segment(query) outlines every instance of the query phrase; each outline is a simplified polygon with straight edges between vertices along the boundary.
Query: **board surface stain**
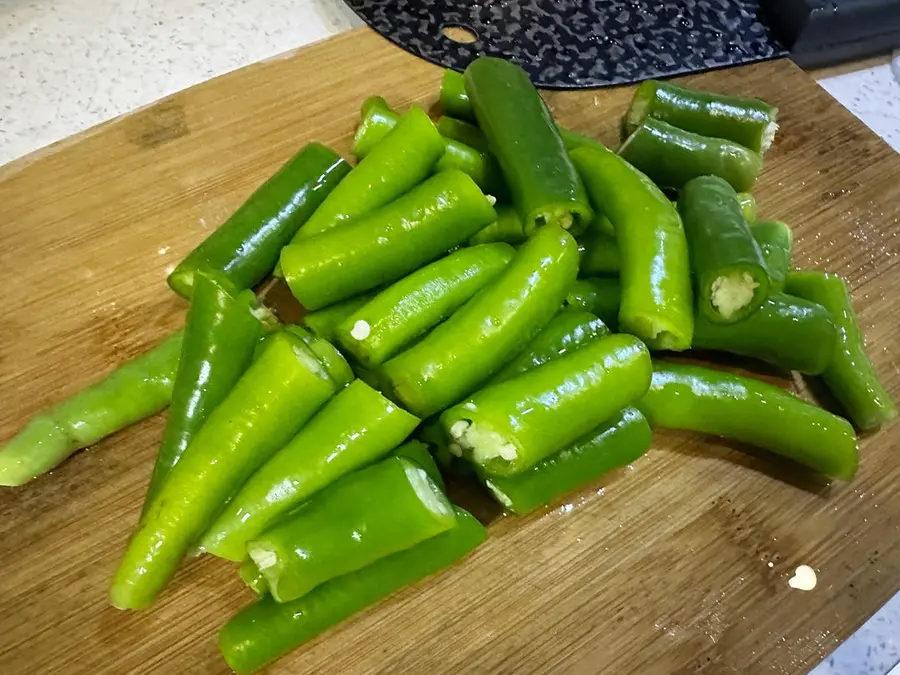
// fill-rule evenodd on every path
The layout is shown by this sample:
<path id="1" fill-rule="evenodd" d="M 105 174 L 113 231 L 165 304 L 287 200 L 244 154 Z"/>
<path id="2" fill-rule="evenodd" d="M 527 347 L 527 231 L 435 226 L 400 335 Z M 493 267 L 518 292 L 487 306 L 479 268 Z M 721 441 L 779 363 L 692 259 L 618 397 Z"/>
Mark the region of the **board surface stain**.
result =
<path id="1" fill-rule="evenodd" d="M 345 623 L 269 668 L 272 673 L 695 673 L 805 673 L 900 588 L 900 424 L 863 437 L 861 469 L 854 483 L 825 485 L 784 462 L 723 442 L 683 433 L 656 433 L 650 454 L 599 485 L 527 518 L 499 517 L 490 524 L 491 539 L 462 564 Z M 347 155 L 363 98 L 380 93 L 395 107 L 435 105 L 441 72 L 363 29 L 222 76 L 0 169 L 0 359 L 0 442 L 12 436 L 30 415 L 83 387 L 127 358 L 157 343 L 183 323 L 186 304 L 165 286 L 166 273 L 306 141 L 319 140 Z M 187 560 L 152 612 L 126 613 L 107 605 L 107 586 L 137 518 L 163 427 L 161 414 L 81 452 L 51 474 L 19 489 L 0 488 L 0 673 L 19 674 L 228 673 L 216 647 L 216 630 L 252 598 L 231 564 L 209 557 Z M 781 131 L 756 189 L 761 217 L 783 219 L 795 228 L 797 266 L 822 267 L 848 278 L 873 360 L 892 396 L 900 399 L 900 157 L 791 63 L 779 61 L 684 78 L 702 88 L 764 98 L 781 108 Z M 548 93 L 547 101 L 562 124 L 616 146 L 619 122 L 633 89 Z M 810 593 L 791 589 L 786 581 L 804 564 L 814 568 L 819 582 Z M 800 384 L 760 367 L 766 378 L 790 387 Z"/>

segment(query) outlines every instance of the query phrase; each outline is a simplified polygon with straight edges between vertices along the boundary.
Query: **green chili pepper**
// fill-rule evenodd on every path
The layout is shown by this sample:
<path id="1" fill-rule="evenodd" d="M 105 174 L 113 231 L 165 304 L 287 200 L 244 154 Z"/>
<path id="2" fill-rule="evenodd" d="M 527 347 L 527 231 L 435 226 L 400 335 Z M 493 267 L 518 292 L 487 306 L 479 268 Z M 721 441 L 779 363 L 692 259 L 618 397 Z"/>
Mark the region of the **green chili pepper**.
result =
<path id="1" fill-rule="evenodd" d="M 660 120 L 648 118 L 628 137 L 619 150 L 620 156 L 648 176 L 661 187 L 679 189 L 687 182 L 700 176 L 713 175 L 725 179 L 736 191 L 747 191 L 755 182 L 762 168 L 762 160 L 759 155 L 748 149 L 731 141 L 704 136 L 675 127 Z"/>
<path id="2" fill-rule="evenodd" d="M 403 457 L 412 461 L 424 470 L 429 477 L 441 490 L 446 489 L 439 469 L 429 449 L 429 445 L 423 442 L 416 440 L 411 440 L 396 448 L 391 454 L 391 456 Z"/>
<path id="3" fill-rule="evenodd" d="M 260 668 L 333 626 L 401 589 L 452 565 L 473 550 L 486 539 L 487 534 L 483 526 L 470 514 L 457 507 L 456 512 L 457 526 L 405 550 L 381 559 L 362 569 L 326 582 L 298 600 L 282 604 L 269 597 L 255 603 L 230 620 L 219 633 L 219 646 L 228 665 L 239 674 L 244 675 Z"/>
<path id="4" fill-rule="evenodd" d="M 437 465 L 452 476 L 467 477 L 474 474 L 472 465 L 461 457 L 453 454 L 449 448 L 449 441 L 438 416 L 434 416 L 422 423 L 417 433 L 418 437 L 430 446 L 432 455 Z"/>
<path id="5" fill-rule="evenodd" d="M 621 285 L 617 277 L 605 277 L 601 278 L 594 278 L 580 279 L 573 283 L 565 300 L 565 305 L 570 308 L 583 310 L 597 316 L 613 330 L 617 330 L 618 324 L 618 316 L 621 300 Z"/>
<path id="6" fill-rule="evenodd" d="M 586 344 L 610 334 L 610 330 L 601 319 L 586 311 L 574 310 L 565 310 L 558 313 L 536 337 L 504 368 L 489 382 L 494 384 L 510 379 L 577 350 Z"/>
<path id="7" fill-rule="evenodd" d="M 120 366 L 105 378 L 33 417 L 21 431 L 0 450 L 0 486 L 19 486 L 51 470 L 77 451 L 90 445 L 142 419 L 155 414 L 169 404 L 179 360 L 183 332 L 178 331 L 156 347 Z"/>
<path id="8" fill-rule="evenodd" d="M 445 430 L 464 456 L 488 474 L 505 476 L 522 473 L 570 444 L 624 407 L 636 402 L 645 394 L 649 385 L 652 369 L 649 353 L 641 341 L 630 335 L 612 335 L 587 344 L 573 352 L 509 380 L 489 386 L 477 392 L 464 402 L 442 413 L 441 420 Z"/>
<path id="9" fill-rule="evenodd" d="M 744 319 L 759 309 L 769 292 L 769 276 L 761 250 L 742 215 L 734 190 L 722 179 L 712 176 L 703 176 L 685 183 L 677 205 L 682 218 L 690 252 L 691 266 L 697 290 L 697 303 L 699 311 L 711 322 L 735 323 Z"/>
<path id="10" fill-rule="evenodd" d="M 596 228 L 591 228 L 579 238 L 579 250 L 581 254 L 580 274 L 587 276 L 604 275 L 618 275 L 620 270 L 620 256 L 617 242 L 615 236 Z"/>
<path id="11" fill-rule="evenodd" d="M 445 116 L 442 116 L 438 121 L 436 126 L 441 135 L 447 139 L 451 139 L 476 149 L 482 152 L 489 152 L 489 147 L 487 139 L 478 127 L 468 122 Z"/>
<path id="12" fill-rule="evenodd" d="M 761 250 L 770 281 L 769 293 L 777 293 L 784 290 L 787 276 L 791 269 L 793 235 L 789 226 L 784 222 L 775 220 L 759 221 L 752 224 L 750 230 Z"/>
<path id="13" fill-rule="evenodd" d="M 794 370 L 807 374 L 821 374 L 831 363 L 837 340 L 837 332 L 830 312 L 818 304 L 776 292 L 763 303 L 762 308 L 738 324 L 724 324 L 712 322 L 699 313 L 696 319 L 693 345 L 694 349 L 711 349 L 756 358 L 787 370 Z"/>
<path id="14" fill-rule="evenodd" d="M 281 261 L 286 281 L 295 297 L 308 309 L 315 310 L 401 278 L 465 241 L 496 217 L 491 204 L 467 175 L 456 171 L 436 174 L 395 201 L 332 231 L 299 240 L 283 249 Z"/>
<path id="15" fill-rule="evenodd" d="M 355 380 L 332 399 L 288 442 L 281 444 L 280 449 L 249 478 L 205 533 L 200 544 L 203 549 L 217 556 L 233 560 L 244 559 L 246 542 L 265 531 L 278 518 L 342 476 L 386 455 L 406 438 L 418 424 L 418 419 L 392 403 L 361 380 Z"/>
<path id="16" fill-rule="evenodd" d="M 244 582 L 258 597 L 262 597 L 268 594 L 268 587 L 267 582 L 254 561 L 248 557 L 241 564 L 239 568 L 239 575 Z"/>
<path id="17" fill-rule="evenodd" d="M 452 139 L 444 138 L 444 154 L 433 168 L 435 172 L 451 170 L 458 170 L 467 174 L 485 191 L 496 196 L 505 195 L 507 191 L 499 167 L 491 154 L 484 150 L 477 150 L 470 146 Z M 354 154 L 362 160 L 396 125 L 400 116 L 389 107 L 382 97 L 372 97 L 364 102 L 362 109 L 362 118 L 354 139 Z"/>
<path id="18" fill-rule="evenodd" d="M 169 286 L 180 295 L 190 298 L 195 272 L 199 271 L 211 276 L 224 286 L 237 291 L 252 288 L 274 269 L 281 250 L 350 171 L 350 166 L 333 151 L 317 143 L 309 143 L 267 181 L 224 223 L 185 258 L 168 277 Z"/>
<path id="19" fill-rule="evenodd" d="M 514 250 L 508 244 L 496 243 L 462 249 L 416 271 L 381 292 L 371 301 L 348 317 L 337 330 L 338 340 L 343 347 L 366 366 L 377 365 L 396 355 L 416 339 L 451 315 L 480 289 L 500 274 L 514 255 Z"/>
<path id="20" fill-rule="evenodd" d="M 583 147 L 572 151 L 571 156 L 583 179 L 594 203 L 599 205 L 614 226 L 620 253 L 621 303 L 618 319 L 619 329 L 642 338 L 652 349 L 669 350 L 685 350 L 690 348 L 693 329 L 693 307 L 688 249 L 684 230 L 676 208 L 646 176 L 613 153 L 599 147 Z"/>
<path id="21" fill-rule="evenodd" d="M 514 204 L 523 220 L 527 232 L 546 224 L 557 224 L 576 233 L 582 231 L 594 217 L 581 181 L 566 152 L 564 144 L 546 107 L 524 70 L 507 60 L 482 56 L 472 61 L 465 71 L 465 86 L 479 126 L 501 168 Z"/>
<path id="22" fill-rule="evenodd" d="M 551 319 L 558 309 L 577 272 L 578 258 L 577 245 L 571 235 L 556 226 L 547 226 L 535 234 L 518 251 L 499 277 L 483 288 L 461 308 L 419 342 L 384 364 L 382 373 L 390 381 L 395 395 L 405 407 L 421 417 L 427 417 L 462 399 L 514 358 Z"/>
<path id="23" fill-rule="evenodd" d="M 326 581 L 358 570 L 378 560 L 451 529 L 456 523 L 453 507 L 441 490 L 420 467 L 405 458 L 392 457 L 343 478 L 316 495 L 302 508 L 247 544 L 247 550 L 266 580 L 269 591 L 277 602 L 288 602 L 299 598 Z"/>
<path id="24" fill-rule="evenodd" d="M 306 313 L 301 320 L 303 325 L 320 338 L 333 342 L 337 339 L 337 327 L 355 311 L 369 302 L 376 295 L 372 293 L 366 293 L 328 306 L 317 311 Z"/>
<path id="25" fill-rule="evenodd" d="M 849 480 L 855 475 L 858 464 L 858 451 L 856 437 L 850 424 L 845 420 L 806 402 L 772 385 L 753 379 L 696 366 L 655 362 L 651 388 L 638 406 L 653 427 L 698 431 L 736 440 L 766 449 L 804 465 L 830 477 Z"/>
<path id="26" fill-rule="evenodd" d="M 639 86 L 625 120 L 625 125 L 629 135 L 649 117 L 664 121 L 676 127 L 699 134 L 730 140 L 758 153 L 765 153 L 773 142 L 778 128 L 777 119 L 778 109 L 757 99 L 702 92 L 676 85 L 670 82 L 647 80 Z"/>
<path id="27" fill-rule="evenodd" d="M 189 444 L 212 410 L 223 401 L 249 365 L 262 332 L 262 325 L 253 313 L 257 299 L 250 289 L 234 297 L 205 275 L 197 273 L 193 278 L 193 291 L 182 343 L 181 354 L 162 442 L 146 495 L 143 512 L 147 510 L 161 488 L 173 466 L 179 461 Z"/>
<path id="28" fill-rule="evenodd" d="M 303 327 L 289 324 L 283 327 L 286 333 L 298 339 L 322 365 L 325 369 L 335 386 L 336 390 L 340 390 L 349 384 L 355 377 L 352 368 L 342 354 L 328 341 L 313 335 Z"/>
<path id="29" fill-rule="evenodd" d="M 441 105 L 445 115 L 469 122 L 475 122 L 475 116 L 467 93 L 465 89 L 465 82 L 463 74 L 448 70 L 444 72 L 440 94 Z M 557 126 L 559 134 L 567 150 L 586 145 L 595 145 L 600 143 L 596 140 L 565 128 Z"/>
<path id="30" fill-rule="evenodd" d="M 737 195 L 743 216 L 748 223 L 752 225 L 757 221 L 757 207 L 755 197 L 751 194 L 746 192 L 742 192 Z"/>
<path id="31" fill-rule="evenodd" d="M 400 119 L 396 126 L 373 148 L 331 193 L 293 238 L 292 243 L 317 235 L 367 214 L 399 198 L 426 178 L 444 153 L 443 140 L 426 113 L 417 106 L 412 106 Z"/>
<path id="32" fill-rule="evenodd" d="M 495 206 L 497 219 L 471 237 L 468 242 L 468 246 L 502 242 L 517 246 L 525 242 L 528 237 L 523 223 L 516 209 L 510 206 L 499 204 Z"/>
<path id="33" fill-rule="evenodd" d="M 456 118 L 472 122 L 475 118 L 466 88 L 463 74 L 450 70 L 445 70 L 443 75 L 440 93 L 440 102 L 444 114 Z"/>
<path id="34" fill-rule="evenodd" d="M 563 495 L 590 484 L 602 475 L 617 468 L 628 465 L 640 457 L 649 449 L 653 434 L 646 420 L 636 408 L 626 408 L 561 451 L 543 460 L 528 471 L 512 476 L 482 476 L 485 485 L 501 505 L 514 513 L 524 515 L 554 501 Z"/>
<path id="35" fill-rule="evenodd" d="M 148 607 L 175 571 L 181 559 L 202 534 L 225 503 L 250 476 L 276 451 L 283 446 L 334 392 L 334 385 L 319 362 L 293 344 L 289 337 L 280 332 L 269 343 L 258 360 L 251 365 L 221 404 L 212 411 L 177 464 L 173 468 L 133 536 L 113 581 L 110 593 L 111 602 L 115 607 L 136 609 Z"/>
<path id="36" fill-rule="evenodd" d="M 823 374 L 824 382 L 842 405 L 856 426 L 864 430 L 875 428 L 897 417 L 897 409 L 889 394 L 879 380 L 872 363 L 866 354 L 864 339 L 855 315 L 850 294 L 845 281 L 836 275 L 817 271 L 795 271 L 788 275 L 786 289 L 789 293 L 821 305 L 831 313 L 838 330 L 838 337 L 835 350 L 830 364 Z"/>

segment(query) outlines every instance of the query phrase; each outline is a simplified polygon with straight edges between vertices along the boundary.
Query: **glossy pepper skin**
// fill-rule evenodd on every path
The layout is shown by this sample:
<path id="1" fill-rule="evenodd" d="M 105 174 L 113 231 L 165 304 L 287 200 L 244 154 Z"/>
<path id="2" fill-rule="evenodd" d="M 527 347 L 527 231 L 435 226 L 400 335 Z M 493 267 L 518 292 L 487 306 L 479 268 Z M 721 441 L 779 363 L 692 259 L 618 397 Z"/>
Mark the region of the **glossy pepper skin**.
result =
<path id="1" fill-rule="evenodd" d="M 409 410 L 423 419 L 461 400 L 514 358 L 549 322 L 558 309 L 577 273 L 578 260 L 577 245 L 571 235 L 557 226 L 547 226 L 536 233 L 522 246 L 498 278 L 483 288 L 461 308 L 419 342 L 384 364 L 383 373 L 392 386 L 395 396 Z"/>
<path id="2" fill-rule="evenodd" d="M 838 339 L 830 365 L 822 374 L 825 383 L 841 404 L 857 427 L 864 430 L 873 429 L 897 417 L 897 409 L 889 394 L 881 383 L 865 350 L 864 338 L 855 315 L 849 290 L 843 279 L 836 275 L 818 271 L 793 271 L 788 276 L 786 287 L 787 292 L 821 305 L 831 313 L 838 330 Z"/>
<path id="3" fill-rule="evenodd" d="M 309 351 L 320 363 L 328 374 L 337 391 L 348 385 L 355 377 L 351 367 L 345 358 L 330 342 L 312 334 L 302 326 L 289 324 L 284 326 L 284 331 L 289 337 L 296 338 L 295 344 L 305 346 Z"/>
<path id="4" fill-rule="evenodd" d="M 717 176 L 725 180 L 737 191 L 748 191 L 754 184 L 762 168 L 762 158 L 752 151 L 731 141 L 701 135 L 675 127 L 660 120 L 648 118 L 628 137 L 619 150 L 619 154 L 627 161 L 648 176 L 661 187 L 679 189 L 687 182 L 697 177 L 709 175 Z"/>
<path id="5" fill-rule="evenodd" d="M 757 380 L 697 366 L 656 362 L 649 392 L 637 405 L 653 427 L 699 431 L 751 444 L 795 461 L 829 477 L 845 480 L 853 479 L 858 466 L 858 448 L 855 433 L 847 421 L 771 385 Z"/>
<path id="6" fill-rule="evenodd" d="M 631 335 L 611 335 L 586 345 L 575 351 L 516 377 L 480 390 L 463 402 L 442 413 L 441 422 L 445 431 L 465 457 L 487 474 L 506 476 L 524 473 L 543 460 L 566 447 L 626 406 L 634 403 L 645 394 L 650 382 L 652 368 L 649 353 L 641 341 Z"/>
<path id="7" fill-rule="evenodd" d="M 21 431 L 0 449 L 0 486 L 16 486 L 21 485 L 51 470 L 77 451 L 142 419 L 157 413 L 169 404 L 181 351 L 183 332 L 179 331 L 154 348 L 120 366 L 102 380 L 80 391 L 71 397 L 34 416 Z"/>
<path id="8" fill-rule="evenodd" d="M 572 309 L 579 309 L 596 315 L 614 331 L 618 328 L 618 317 L 621 301 L 621 285 L 617 277 L 601 277 L 580 279 L 573 283 L 565 300 L 566 306 Z"/>
<path id="9" fill-rule="evenodd" d="M 145 513 L 173 467 L 184 453 L 190 442 L 213 409 L 222 402 L 250 364 L 257 344 L 263 332 L 263 326 L 253 312 L 256 305 L 256 296 L 248 289 L 235 297 L 203 274 L 195 274 L 190 308 L 187 315 L 179 365 L 162 441 L 148 488 L 143 509 Z"/>
<path id="10" fill-rule="evenodd" d="M 599 205 L 614 226 L 620 254 L 621 303 L 618 319 L 619 328 L 640 338 L 653 349 L 681 351 L 690 348 L 693 331 L 693 302 L 688 248 L 682 223 L 677 210 L 649 178 L 610 151 L 597 147 L 581 147 L 570 153 L 594 203 Z"/>
<path id="11" fill-rule="evenodd" d="M 722 179 L 712 176 L 703 176 L 690 181 L 684 185 L 679 197 L 678 205 L 687 238 L 692 270 L 696 287 L 698 311 L 710 322 L 733 323 L 741 321 L 759 309 L 769 292 L 769 276 L 760 248 L 742 214 L 734 190 Z"/>
<path id="12" fill-rule="evenodd" d="M 251 475 L 276 451 L 283 446 L 334 392 L 334 385 L 319 362 L 294 346 L 287 336 L 279 333 L 244 374 L 221 404 L 213 410 L 169 475 L 133 536 L 114 578 L 110 593 L 111 604 L 120 609 L 141 609 L 149 606 L 175 571 L 182 558 L 205 530 L 225 503 Z"/>
<path id="13" fill-rule="evenodd" d="M 342 347 L 367 366 L 378 365 L 397 354 L 419 337 L 451 315 L 479 290 L 499 275 L 516 253 L 508 244 L 498 243 L 465 248 L 450 254 L 414 272 L 393 284 L 347 318 L 337 329 L 337 337 Z"/>
<path id="14" fill-rule="evenodd" d="M 478 124 L 501 168 L 514 205 L 525 223 L 526 232 L 547 224 L 556 224 L 575 233 L 582 231 L 594 217 L 580 179 L 567 154 L 566 149 L 548 110 L 524 70 L 512 63 L 503 59 L 482 56 L 471 62 L 464 73 L 465 87 Z"/>
<path id="15" fill-rule="evenodd" d="M 444 137 L 444 153 L 434 166 L 434 171 L 458 170 L 468 174 L 484 191 L 496 196 L 505 195 L 507 191 L 499 168 L 493 156 L 485 150 L 475 148 L 450 138 Z M 400 116 L 389 107 L 382 97 L 371 97 L 364 102 L 362 109 L 362 119 L 354 137 L 354 154 L 362 160 L 396 125 Z"/>
<path id="16" fill-rule="evenodd" d="M 694 348 L 721 351 L 759 359 L 784 369 L 815 375 L 823 373 L 831 363 L 837 341 L 837 332 L 831 313 L 818 304 L 777 292 L 769 296 L 758 311 L 737 324 L 724 324 L 711 322 L 699 313 L 695 321 Z"/>
<path id="17" fill-rule="evenodd" d="M 778 109 L 758 99 L 703 92 L 679 86 L 673 83 L 647 80 L 639 86 L 625 119 L 626 130 L 630 134 L 649 117 L 664 121 L 676 127 L 696 133 L 732 141 L 758 153 L 765 153 L 773 142 L 778 128 L 777 121 Z"/>
<path id="18" fill-rule="evenodd" d="M 254 561 L 248 557 L 241 564 L 239 568 L 239 575 L 244 582 L 258 597 L 262 597 L 268 594 L 268 587 L 265 578 Z"/>
<path id="19" fill-rule="evenodd" d="M 402 457 L 413 462 L 425 471 L 429 478 L 443 491 L 445 487 L 442 476 L 433 456 L 431 454 L 428 444 L 418 440 L 409 440 L 390 453 L 390 456 Z"/>
<path id="20" fill-rule="evenodd" d="M 444 153 L 444 142 L 426 113 L 417 106 L 412 106 L 400 119 L 397 124 L 353 169 L 329 195 L 293 238 L 293 242 L 318 235 L 338 226 L 342 226 L 395 200 L 421 182 L 431 173 L 434 166 Z"/>
<path id="21" fill-rule="evenodd" d="M 760 248 L 766 265 L 770 282 L 769 293 L 778 293 L 784 290 L 787 276 L 791 269 L 793 235 L 790 227 L 785 222 L 774 220 L 767 220 L 750 224 L 750 229 L 753 236 Z"/>
<path id="22" fill-rule="evenodd" d="M 752 225 L 757 221 L 757 206 L 755 198 L 752 194 L 746 192 L 742 192 L 737 195 L 743 216 L 748 223 Z"/>
<path id="23" fill-rule="evenodd" d="M 618 245 L 614 235 L 595 228 L 590 228 L 579 239 L 579 250 L 581 254 L 580 274 L 584 276 L 613 275 L 618 276 L 621 266 Z"/>
<path id="24" fill-rule="evenodd" d="M 505 367 L 491 380 L 492 385 L 510 379 L 577 350 L 587 344 L 610 334 L 610 330 L 601 319 L 586 311 L 567 309 L 558 313 L 536 337 Z"/>
<path id="25" fill-rule="evenodd" d="M 499 476 L 483 475 L 483 482 L 498 502 L 510 511 L 519 515 L 527 514 L 558 499 L 563 495 L 588 485 L 610 471 L 627 465 L 641 457 L 650 447 L 652 433 L 646 420 L 636 408 L 625 408 L 609 420 L 599 425 L 566 448 L 540 462 L 530 470 L 513 476 Z"/>
<path id="26" fill-rule="evenodd" d="M 219 647 L 228 665 L 240 675 L 248 674 L 303 644 L 322 632 L 401 589 L 452 565 L 472 551 L 486 539 L 486 530 L 474 517 L 456 507 L 456 527 L 407 549 L 381 559 L 362 569 L 324 583 L 298 600 L 282 604 L 269 597 L 255 603 L 230 620 L 219 633 Z"/>
<path id="27" fill-rule="evenodd" d="M 357 295 L 401 278 L 465 241 L 496 218 L 491 204 L 470 177 L 460 172 L 449 171 L 436 174 L 393 202 L 339 228 L 297 241 L 282 251 L 281 263 L 285 278 L 293 294 L 307 309 L 315 310 Z"/>
<path id="28" fill-rule="evenodd" d="M 520 245 L 528 239 L 524 224 L 515 208 L 504 204 L 495 204 L 496 219 L 471 237 L 468 242 L 469 246 L 501 242 L 516 246 Z"/>
<path id="29" fill-rule="evenodd" d="M 247 550 L 266 580 L 269 591 L 278 603 L 295 600 L 330 579 L 359 570 L 382 558 L 406 549 L 452 528 L 456 523 L 453 507 L 441 490 L 418 465 L 402 457 L 391 457 L 349 475 L 312 497 L 306 505 L 248 543 Z"/>
<path id="30" fill-rule="evenodd" d="M 201 539 L 200 546 L 214 555 L 232 560 L 244 559 L 246 542 L 261 534 L 280 517 L 341 477 L 386 455 L 404 441 L 418 424 L 419 419 L 395 405 L 362 381 L 357 379 L 335 396 L 288 441 L 284 443 L 239 489 Z"/>
<path id="31" fill-rule="evenodd" d="M 253 193 L 247 201 L 224 223 L 185 258 L 168 277 L 169 286 L 178 294 L 190 299 L 195 272 L 202 272 L 213 277 L 222 285 L 234 291 L 251 289 L 275 268 L 281 250 L 350 171 L 350 166 L 333 151 L 317 143 L 310 143 Z"/>
<path id="32" fill-rule="evenodd" d="M 451 139 L 469 146 L 483 152 L 489 152 L 489 148 L 487 139 L 478 127 L 466 121 L 461 120 L 446 116 L 442 116 L 438 121 L 436 126 L 441 135 L 448 139 Z"/>
<path id="33" fill-rule="evenodd" d="M 320 338 L 333 342 L 337 339 L 337 327 L 349 316 L 355 311 L 366 304 L 374 297 L 376 293 L 366 293 L 328 306 L 316 311 L 306 313 L 301 319 L 302 324 Z"/>

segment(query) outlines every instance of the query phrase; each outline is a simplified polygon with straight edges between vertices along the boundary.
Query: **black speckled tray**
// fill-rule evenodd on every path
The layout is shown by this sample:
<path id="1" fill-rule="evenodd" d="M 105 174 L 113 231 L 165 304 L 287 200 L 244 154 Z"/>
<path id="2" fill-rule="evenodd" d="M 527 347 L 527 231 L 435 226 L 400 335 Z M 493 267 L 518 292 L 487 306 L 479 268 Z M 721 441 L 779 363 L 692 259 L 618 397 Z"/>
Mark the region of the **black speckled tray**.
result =
<path id="1" fill-rule="evenodd" d="M 524 67 L 538 86 L 549 88 L 583 88 L 629 83 L 647 79 L 764 60 L 785 55 L 786 50 L 763 20 L 759 0 L 672 0 L 664 2 L 636 0 L 344 0 L 370 27 L 406 50 L 436 64 L 460 70 L 481 53 L 512 59 Z M 475 35 L 474 42 L 460 44 L 441 32 L 449 27 L 463 27 Z"/>

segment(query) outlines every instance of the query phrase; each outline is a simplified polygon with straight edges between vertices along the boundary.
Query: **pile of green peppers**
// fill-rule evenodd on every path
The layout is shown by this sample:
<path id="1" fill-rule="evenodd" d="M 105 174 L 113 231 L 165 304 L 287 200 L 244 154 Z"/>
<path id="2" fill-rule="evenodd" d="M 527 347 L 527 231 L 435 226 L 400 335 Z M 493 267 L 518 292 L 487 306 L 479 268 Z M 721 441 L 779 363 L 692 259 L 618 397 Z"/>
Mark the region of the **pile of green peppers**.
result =
<path id="1" fill-rule="evenodd" d="M 851 480 L 859 466 L 856 429 L 873 430 L 898 414 L 868 358 L 845 281 L 827 272 L 792 270 L 792 231 L 781 220 L 758 221 L 751 189 L 777 129 L 777 110 L 762 101 L 695 91 L 653 80 L 642 84 L 622 121 L 623 143 L 616 153 L 595 140 L 559 126 L 522 69 L 501 59 L 480 57 L 462 74 L 446 72 L 440 93 L 444 115 L 436 124 L 416 105 L 399 115 L 380 96 L 365 100 L 354 144 L 355 166 L 320 144 L 306 145 L 170 273 L 170 287 L 190 301 L 184 329 L 87 389 L 37 416 L 0 451 L 0 485 L 18 486 L 47 472 L 78 450 L 169 405 L 163 436 L 139 521 L 111 584 L 110 603 L 121 609 L 144 609 L 155 602 L 187 554 L 198 551 L 232 561 L 259 599 L 223 626 L 218 640 L 225 660 L 239 674 L 252 672 L 393 592 L 456 563 L 487 539 L 485 527 L 446 496 L 441 469 L 473 476 L 506 510 L 521 516 L 540 509 L 648 452 L 654 427 L 693 430 L 761 447 L 834 479 Z M 846 420 L 758 379 L 667 361 L 664 353 L 692 349 L 727 352 L 822 379 L 845 409 Z M 282 325 L 252 290 L 270 276 L 281 278 L 306 311 L 301 324 Z"/>

